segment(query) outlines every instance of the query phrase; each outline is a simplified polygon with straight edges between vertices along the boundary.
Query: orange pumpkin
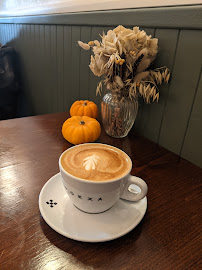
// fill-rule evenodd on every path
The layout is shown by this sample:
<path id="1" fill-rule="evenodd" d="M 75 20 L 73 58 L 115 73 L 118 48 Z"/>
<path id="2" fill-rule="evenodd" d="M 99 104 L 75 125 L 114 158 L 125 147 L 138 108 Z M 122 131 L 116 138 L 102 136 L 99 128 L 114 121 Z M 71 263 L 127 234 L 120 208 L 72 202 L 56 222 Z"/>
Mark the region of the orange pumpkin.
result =
<path id="1" fill-rule="evenodd" d="M 101 128 L 99 123 L 96 119 L 88 117 L 89 116 L 74 116 L 70 118 L 69 118 L 63 123 L 62 130 L 63 137 L 68 141 L 74 145 L 84 143 L 93 142 L 99 138 L 101 132 Z"/>
<path id="2" fill-rule="evenodd" d="M 97 118 L 98 116 L 98 108 L 96 104 L 94 102 L 86 100 L 82 100 L 78 101 L 75 101 L 72 105 L 70 109 L 70 115 L 73 116 L 88 116 L 93 118 Z"/>

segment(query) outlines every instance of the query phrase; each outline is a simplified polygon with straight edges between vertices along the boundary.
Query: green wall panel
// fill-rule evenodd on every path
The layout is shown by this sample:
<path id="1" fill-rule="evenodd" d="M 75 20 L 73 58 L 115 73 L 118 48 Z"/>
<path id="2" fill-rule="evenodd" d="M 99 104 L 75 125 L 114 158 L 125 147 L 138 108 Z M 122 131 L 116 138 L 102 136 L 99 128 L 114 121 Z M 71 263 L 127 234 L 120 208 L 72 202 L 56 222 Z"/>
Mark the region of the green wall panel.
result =
<path id="1" fill-rule="evenodd" d="M 51 34 L 50 27 L 49 25 L 45 25 L 44 32 L 44 60 L 45 64 L 44 75 L 44 79 L 45 83 L 49 81 L 51 73 L 51 67 L 52 63 L 51 58 Z M 50 88 L 49 90 L 50 85 L 49 83 L 49 87 L 44 87 L 44 91 L 46 98 L 46 105 L 45 109 L 49 114 L 51 111 L 51 98 L 52 98 L 50 94 Z"/>
<path id="2" fill-rule="evenodd" d="M 71 100 L 70 104 L 72 104 L 74 101 L 79 99 L 80 97 L 80 79 L 79 81 L 80 75 L 80 49 L 78 45 L 77 44 L 78 40 L 80 40 L 81 30 L 79 26 L 72 26 L 72 48 L 71 46 L 72 51 L 71 64 L 72 69 L 71 84 L 70 90 L 71 92 Z"/>
<path id="3" fill-rule="evenodd" d="M 194 99 L 192 111 L 188 122 L 188 127 L 186 133 L 184 142 L 181 154 L 181 156 L 187 159 L 201 167 L 202 167 L 202 141 L 201 143 L 202 137 L 202 108 L 201 110 L 202 102 L 202 72 L 201 74 L 199 84 L 198 83 L 196 94 Z"/>
<path id="4" fill-rule="evenodd" d="M 23 48 L 23 56 L 19 58 L 20 62 L 22 59 L 23 67 L 23 73 L 22 75 L 24 79 L 23 82 L 24 82 L 23 89 L 25 90 L 27 98 L 28 99 L 30 104 L 31 104 L 30 108 L 32 108 L 35 103 L 31 102 L 37 97 L 35 97 L 36 95 L 34 91 L 35 87 L 33 87 L 33 85 L 34 77 L 29 75 L 33 73 L 32 66 L 32 61 L 27 61 L 28 58 L 29 60 L 31 54 L 30 53 L 32 46 L 32 38 L 31 25 L 23 25 L 21 29 L 21 33 L 23 40 L 23 44 L 19 44 L 18 50 L 21 51 L 21 45 Z"/>
<path id="5" fill-rule="evenodd" d="M 36 57 L 35 35 L 35 25 L 27 25 L 28 28 L 27 29 L 29 35 L 27 38 L 27 45 L 28 53 L 27 57 L 31 60 L 26 62 L 28 63 L 27 71 L 28 81 L 28 85 L 24 86 L 25 92 L 26 90 L 27 96 L 29 93 L 29 107 L 31 111 L 32 114 L 36 113 L 36 107 L 34 110 L 35 104 L 39 101 L 35 99 L 37 99 L 36 90 L 34 90 L 38 87 L 36 86 L 37 80 L 36 81 L 37 72 L 37 66 L 35 61 Z M 17 45 L 17 51 L 18 53 L 20 50 L 20 45 Z M 18 40 L 17 38 L 17 44 L 21 41 L 19 39 Z M 19 29 L 19 25 L 18 28 L 15 30 L 18 31 Z M 22 75 L 24 78 L 23 74 Z"/>
<path id="6" fill-rule="evenodd" d="M 57 112 L 57 26 L 55 25 L 51 25 L 50 31 L 51 37 L 51 73 L 49 77 L 50 81 L 50 82 L 47 87 L 50 87 L 52 95 L 51 105 L 52 111 L 53 112 Z"/>
<path id="7" fill-rule="evenodd" d="M 196 89 L 201 67 L 202 59 L 201 49 L 202 47 L 202 38 L 201 31 L 193 30 L 181 30 L 179 35 L 179 39 L 176 53 L 174 66 L 172 72 L 172 79 L 170 82 L 170 87 L 168 97 L 167 96 L 165 111 L 163 115 L 163 119 L 161 129 L 160 131 L 159 144 L 169 149 L 177 154 L 181 154 L 180 153 L 185 132 L 186 132 L 187 124 L 188 119 L 191 112 L 191 107 Z"/>
<path id="8" fill-rule="evenodd" d="M 39 76 L 38 87 L 40 90 L 40 98 L 38 106 L 39 106 L 40 110 L 40 114 L 44 114 L 47 110 L 48 104 L 46 97 L 47 93 L 44 89 L 48 87 L 47 86 L 45 78 L 46 60 L 45 51 L 45 27 L 44 25 L 40 25 L 39 30 L 38 41 L 38 45 L 39 53 L 36 59 L 39 61 L 39 70 L 40 68 Z"/>
<path id="9" fill-rule="evenodd" d="M 160 98 L 158 103 L 144 104 L 143 107 L 143 114 L 142 114 L 140 130 L 145 137 L 150 138 L 153 142 L 158 142 L 159 137 L 159 133 L 161 129 L 162 119 L 163 119 L 164 111 L 169 90 L 170 84 L 163 84 L 158 86 L 160 93 Z M 158 67 L 166 66 L 170 69 L 172 75 L 172 70 L 175 58 L 175 54 L 177 46 L 179 30 L 171 29 L 156 29 L 155 33 L 155 37 L 159 39 L 159 52 L 157 58 L 155 62 L 155 66 Z"/>
<path id="10" fill-rule="evenodd" d="M 90 73 L 90 69 L 88 65 L 90 64 L 90 50 L 86 51 L 87 50 L 80 50 L 80 69 L 79 73 L 80 83 L 80 99 L 83 100 L 88 99 L 89 97 L 89 89 L 90 81 L 89 83 Z M 91 37 L 91 27 L 87 26 L 82 26 L 81 29 L 81 41 L 86 42 L 86 43 L 90 41 Z"/>
<path id="11" fill-rule="evenodd" d="M 57 28 L 57 49 L 56 53 L 57 61 L 57 72 L 56 76 L 57 80 L 57 111 L 64 111 L 64 35 L 63 31 L 64 27 L 60 25 L 58 25 Z"/>
<path id="12" fill-rule="evenodd" d="M 72 57 L 71 49 L 72 47 L 72 30 L 71 26 L 64 26 L 64 60 L 63 58 L 64 64 L 64 106 L 64 111 L 68 111 L 70 107 L 71 103 L 70 98 L 73 87 L 72 89 L 72 82 L 71 78 L 72 76 L 72 61 L 71 63 Z"/>
<path id="13" fill-rule="evenodd" d="M 40 25 L 35 25 L 35 31 L 34 40 L 35 48 L 33 56 L 32 54 L 31 56 L 33 60 L 34 66 L 34 74 L 33 74 L 35 81 L 35 97 L 36 99 L 34 103 L 34 113 L 39 114 L 43 114 L 42 107 L 42 102 L 44 102 L 43 98 L 44 94 L 42 92 L 43 86 L 42 88 L 43 83 L 43 79 L 41 74 L 43 71 L 41 63 L 42 59 L 41 60 L 42 55 L 40 51 L 41 44 L 40 43 Z M 24 76 L 24 74 L 22 76 L 27 78 L 27 74 Z M 23 72 L 25 72 L 25 68 L 23 68 Z M 28 76 L 32 76 L 31 74 Z M 26 85 L 25 88 L 26 90 Z"/>

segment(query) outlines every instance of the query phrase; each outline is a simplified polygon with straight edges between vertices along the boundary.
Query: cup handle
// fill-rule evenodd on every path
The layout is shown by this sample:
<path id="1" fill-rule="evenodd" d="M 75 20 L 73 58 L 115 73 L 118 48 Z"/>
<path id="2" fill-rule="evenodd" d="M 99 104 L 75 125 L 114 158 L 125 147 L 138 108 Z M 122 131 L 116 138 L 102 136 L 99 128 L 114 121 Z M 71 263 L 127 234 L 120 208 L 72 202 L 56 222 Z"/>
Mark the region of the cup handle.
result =
<path id="1" fill-rule="evenodd" d="M 127 183 L 124 190 L 122 195 L 121 198 L 126 200 L 133 201 L 138 201 L 145 197 L 147 193 L 148 189 L 148 187 L 144 180 L 143 180 L 140 178 L 135 176 L 129 175 L 127 181 Z M 140 192 L 139 192 L 135 190 L 135 192 L 130 191 L 130 187 L 131 185 L 135 185 L 139 187 L 140 188 Z"/>

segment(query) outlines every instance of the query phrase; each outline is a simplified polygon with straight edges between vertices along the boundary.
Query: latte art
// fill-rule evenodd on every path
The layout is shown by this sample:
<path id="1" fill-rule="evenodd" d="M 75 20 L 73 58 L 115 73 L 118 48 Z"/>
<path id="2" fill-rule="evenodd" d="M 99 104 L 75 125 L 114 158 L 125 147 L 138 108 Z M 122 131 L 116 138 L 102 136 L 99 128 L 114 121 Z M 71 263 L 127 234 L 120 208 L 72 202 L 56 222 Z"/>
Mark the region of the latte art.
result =
<path id="1" fill-rule="evenodd" d="M 61 164 L 64 169 L 70 174 L 76 177 L 83 179 L 97 181 L 104 181 L 116 179 L 125 175 L 130 169 L 131 163 L 127 155 L 123 152 L 117 149 L 107 145 L 97 144 L 83 144 L 85 145 L 80 145 L 76 147 L 71 148 L 62 155 L 61 160 Z"/>
<path id="2" fill-rule="evenodd" d="M 90 156 L 85 158 L 83 164 L 83 165 L 86 171 L 87 170 L 95 170 L 99 160 L 99 162 L 101 161 L 99 157 L 100 156 L 97 156 L 93 154 L 93 155 Z"/>

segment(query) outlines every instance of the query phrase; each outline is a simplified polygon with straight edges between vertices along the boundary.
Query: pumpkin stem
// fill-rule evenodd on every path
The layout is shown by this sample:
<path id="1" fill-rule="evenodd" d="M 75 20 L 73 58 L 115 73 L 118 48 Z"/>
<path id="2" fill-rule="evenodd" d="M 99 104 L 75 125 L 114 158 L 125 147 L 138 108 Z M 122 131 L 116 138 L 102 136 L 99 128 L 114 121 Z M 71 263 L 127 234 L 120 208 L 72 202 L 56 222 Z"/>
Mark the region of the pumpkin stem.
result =
<path id="1" fill-rule="evenodd" d="M 87 102 L 85 100 L 83 104 L 81 105 L 86 106 L 87 106 Z"/>
<path id="2" fill-rule="evenodd" d="M 81 125 L 85 125 L 85 124 L 84 120 L 82 120 L 78 123 Z"/>

